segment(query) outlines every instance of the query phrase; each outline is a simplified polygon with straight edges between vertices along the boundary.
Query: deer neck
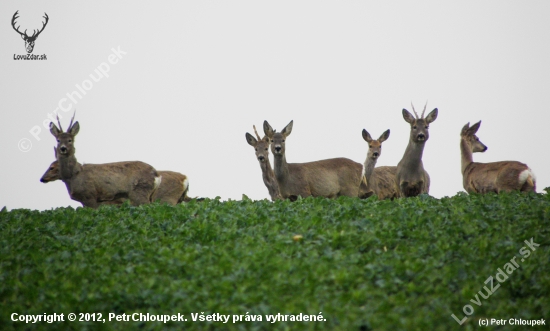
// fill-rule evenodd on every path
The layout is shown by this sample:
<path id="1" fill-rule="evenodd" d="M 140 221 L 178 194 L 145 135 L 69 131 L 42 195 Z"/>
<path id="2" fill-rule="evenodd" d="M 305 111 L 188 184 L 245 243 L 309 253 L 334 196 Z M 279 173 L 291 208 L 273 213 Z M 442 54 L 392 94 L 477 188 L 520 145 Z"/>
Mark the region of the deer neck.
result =
<path id="1" fill-rule="evenodd" d="M 277 155 L 274 155 L 274 173 L 276 178 L 278 182 L 282 182 L 288 178 L 289 174 L 288 164 L 286 160 L 286 156 L 284 154 L 280 155 L 281 154 Z"/>
<path id="2" fill-rule="evenodd" d="M 76 157 L 73 155 L 68 157 L 59 157 L 58 159 L 61 179 L 65 182 L 69 181 L 75 177 L 82 169 L 82 164 L 78 163 Z"/>
<path id="3" fill-rule="evenodd" d="M 421 166 L 422 162 L 423 150 L 424 150 L 425 142 L 421 143 L 417 143 L 410 141 L 406 149 L 403 157 L 402 162 L 405 168 L 410 169 L 416 169 Z"/>
<path id="4" fill-rule="evenodd" d="M 261 168 L 264 181 L 265 182 L 270 182 L 274 175 L 274 173 L 269 160 L 268 158 L 265 162 L 260 162 L 260 166 Z"/>
<path id="5" fill-rule="evenodd" d="M 460 145 L 461 153 L 461 167 L 462 173 L 463 175 L 465 171 L 467 167 L 467 166 L 473 163 L 473 154 L 472 150 L 470 146 L 465 140 L 466 139 L 461 139 Z"/>
<path id="6" fill-rule="evenodd" d="M 367 183 L 370 184 L 371 177 L 377 161 L 377 159 L 374 159 L 368 155 L 364 163 L 363 175 L 364 175 L 367 180 Z"/>

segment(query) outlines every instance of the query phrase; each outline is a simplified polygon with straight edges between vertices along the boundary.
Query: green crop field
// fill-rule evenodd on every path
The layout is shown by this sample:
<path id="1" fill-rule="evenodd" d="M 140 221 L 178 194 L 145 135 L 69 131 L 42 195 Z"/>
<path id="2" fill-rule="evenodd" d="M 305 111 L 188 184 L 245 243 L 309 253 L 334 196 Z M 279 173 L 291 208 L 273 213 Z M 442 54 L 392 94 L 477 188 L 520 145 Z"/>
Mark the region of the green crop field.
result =
<path id="1" fill-rule="evenodd" d="M 478 330 L 480 323 L 491 322 L 492 318 L 506 321 L 506 326 L 492 326 L 494 330 L 522 330 L 531 327 L 511 325 L 509 320 L 541 320 L 550 325 L 550 194 L 505 194 L 469 195 L 460 193 L 455 196 L 438 199 L 427 196 L 392 201 L 312 198 L 289 201 L 222 201 L 214 199 L 174 206 L 154 204 L 137 207 L 63 208 L 46 211 L 16 210 L 0 212 L 0 330 L 22 329 L 79 330 L 368 330 Z M 63 314 L 63 321 L 26 323 L 25 318 L 49 318 L 54 314 Z M 159 315 L 180 315 L 181 321 L 139 321 L 148 315 L 153 320 Z M 76 321 L 68 321 L 69 313 L 75 313 Z M 541 331 L 549 326 L 539 326 L 532 329 Z"/>

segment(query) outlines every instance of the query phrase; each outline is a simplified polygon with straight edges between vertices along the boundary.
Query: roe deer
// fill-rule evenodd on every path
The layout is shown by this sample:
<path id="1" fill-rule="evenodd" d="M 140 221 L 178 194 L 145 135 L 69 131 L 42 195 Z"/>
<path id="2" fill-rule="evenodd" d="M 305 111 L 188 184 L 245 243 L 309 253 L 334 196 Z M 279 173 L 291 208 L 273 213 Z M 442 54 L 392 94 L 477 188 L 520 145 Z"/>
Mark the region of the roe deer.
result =
<path id="1" fill-rule="evenodd" d="M 485 152 L 487 148 L 479 139 L 476 135 L 481 123 L 481 120 L 470 127 L 468 122 L 462 129 L 460 145 L 461 153 L 461 167 L 463 178 L 463 187 L 468 193 L 507 192 L 518 190 L 525 192 L 536 192 L 536 177 L 530 168 L 525 164 L 515 161 L 506 161 L 487 163 L 481 163 L 473 162 L 473 153 L 480 152 Z"/>
<path id="2" fill-rule="evenodd" d="M 59 164 L 60 178 L 65 184 L 72 200 L 79 201 L 86 207 L 97 208 L 101 202 L 112 201 L 122 198 L 128 198 L 133 205 L 147 204 L 152 201 L 152 197 L 161 182 L 161 178 L 153 167 L 143 162 L 137 161 L 100 164 L 88 164 L 84 166 L 77 162 L 75 155 L 74 140 L 79 131 L 79 125 L 78 121 L 73 124 L 74 116 L 66 132 L 64 133 L 58 118 L 59 129 L 51 121 L 49 130 L 57 140 L 56 156 Z"/>
<path id="3" fill-rule="evenodd" d="M 372 139 L 369 133 L 363 128 L 362 135 L 364 140 L 369 144 L 369 148 L 363 169 L 363 176 L 365 177 L 367 185 L 367 191 L 377 195 L 380 200 L 385 199 L 392 199 L 397 197 L 396 184 L 396 171 L 397 167 L 393 166 L 389 166 L 375 167 L 377 160 L 381 155 L 382 143 L 388 139 L 390 134 L 390 130 L 385 131 L 377 140 Z"/>
<path id="4" fill-rule="evenodd" d="M 167 171 L 157 171 L 162 178 L 161 183 L 152 198 L 152 202 L 158 200 L 162 203 L 167 203 L 173 205 L 175 205 L 181 202 L 187 202 L 192 199 L 187 196 L 189 188 L 189 182 L 186 175 L 177 172 Z M 52 162 L 40 180 L 41 182 L 46 183 L 53 181 L 60 180 L 59 162 L 57 161 Z M 120 199 L 109 201 L 103 201 L 99 204 L 123 204 L 128 198 L 118 198 Z M 85 164 L 81 166 L 86 169 L 89 164 Z"/>
<path id="5" fill-rule="evenodd" d="M 275 132 L 266 120 L 263 125 L 265 135 L 270 139 L 271 146 L 271 150 L 274 156 L 274 174 L 280 190 L 281 198 L 295 200 L 298 196 L 305 197 L 309 196 L 333 198 L 340 196 L 358 197 L 360 186 L 362 182 L 362 165 L 346 158 L 339 158 L 329 159 L 305 163 L 287 163 L 285 155 L 285 139 L 292 132 L 293 120 L 280 132 Z"/>
<path id="6" fill-rule="evenodd" d="M 429 137 L 429 124 L 437 119 L 438 109 L 436 108 L 430 112 L 426 118 L 423 118 L 427 103 L 420 118 L 411 104 L 415 117 L 404 108 L 402 111 L 405 121 L 409 123 L 411 127 L 409 142 L 402 159 L 397 165 L 396 178 L 397 187 L 400 197 L 410 197 L 425 193 L 429 193 L 430 179 L 428 172 L 423 168 L 422 157 L 425 144 Z"/>
<path id="7" fill-rule="evenodd" d="M 267 188 L 270 195 L 272 201 L 276 200 L 281 199 L 279 188 L 272 169 L 269 159 L 269 146 L 270 144 L 269 139 L 266 135 L 261 139 L 254 124 L 253 128 L 256 135 L 257 139 L 247 132 L 245 136 L 248 144 L 255 148 L 255 154 L 260 166 L 262 172 L 262 176 L 264 183 Z"/>

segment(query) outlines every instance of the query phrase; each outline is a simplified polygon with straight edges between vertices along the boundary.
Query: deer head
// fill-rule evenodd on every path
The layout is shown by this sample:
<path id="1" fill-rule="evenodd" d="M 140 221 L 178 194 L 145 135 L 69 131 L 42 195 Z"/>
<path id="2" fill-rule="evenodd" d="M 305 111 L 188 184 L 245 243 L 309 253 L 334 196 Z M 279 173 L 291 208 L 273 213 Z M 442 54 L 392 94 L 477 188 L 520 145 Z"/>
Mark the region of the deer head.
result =
<path id="1" fill-rule="evenodd" d="M 463 139 L 470 148 L 473 153 L 480 152 L 484 152 L 488 149 L 479 139 L 476 134 L 480 126 L 481 120 L 470 127 L 468 122 L 462 129 L 461 134 L 462 141 Z"/>
<path id="2" fill-rule="evenodd" d="M 57 128 L 53 122 L 50 122 L 50 131 L 57 140 L 58 146 L 57 144 L 56 155 L 60 157 L 67 157 L 74 156 L 75 151 L 74 144 L 74 137 L 78 134 L 79 130 L 79 125 L 78 121 L 73 124 L 74 114 L 69 125 L 67 132 L 63 132 L 59 119 L 59 117 L 57 117 L 59 128 Z"/>
<path id="3" fill-rule="evenodd" d="M 47 14 L 45 12 L 43 17 L 45 20 L 45 22 L 42 22 L 43 26 L 40 30 L 33 30 L 33 34 L 31 36 L 27 35 L 27 28 L 24 33 L 19 31 L 19 25 L 17 28 L 15 27 L 16 21 L 19 17 L 18 15 L 18 11 L 15 11 L 17 12 L 13 15 L 12 22 L 12 26 L 14 30 L 20 34 L 22 38 L 25 42 L 25 47 L 28 54 L 32 53 L 34 48 L 35 41 L 36 39 L 44 29 L 48 22 L 49 18 Z"/>
<path id="4" fill-rule="evenodd" d="M 257 158 L 260 163 L 265 163 L 268 159 L 269 148 L 270 142 L 267 136 L 260 138 L 255 126 L 253 126 L 257 139 L 250 134 L 246 132 L 246 139 L 249 145 L 253 146 L 255 149 L 255 153 Z"/>
<path id="5" fill-rule="evenodd" d="M 426 109 L 427 104 L 426 104 L 420 118 L 415 110 L 413 105 L 411 104 L 415 116 L 405 109 L 402 110 L 403 116 L 406 122 L 407 122 L 411 125 L 410 140 L 411 142 L 424 144 L 429 138 L 429 124 L 436 120 L 438 113 L 438 109 L 436 108 L 430 112 L 426 118 L 424 118 L 424 114 Z"/>
<path id="6" fill-rule="evenodd" d="M 276 132 L 272 128 L 267 121 L 264 121 L 263 128 L 266 135 L 270 140 L 271 146 L 271 150 L 274 156 L 280 156 L 285 154 L 285 140 L 287 136 L 291 133 L 293 125 L 293 120 L 280 132 Z"/>
<path id="7" fill-rule="evenodd" d="M 367 159 L 371 159 L 376 160 L 381 154 L 382 143 L 388 139 L 390 134 L 390 130 L 389 129 L 382 134 L 378 139 L 379 140 L 373 140 L 368 132 L 364 129 L 363 128 L 362 135 L 364 140 L 369 144 L 369 148 L 367 156 Z"/>
<path id="8" fill-rule="evenodd" d="M 40 180 L 43 183 L 47 183 L 53 181 L 55 181 L 61 179 L 60 174 L 59 166 L 59 162 L 57 160 L 53 162 L 52 162 L 48 168 L 48 169 L 43 175 Z"/>

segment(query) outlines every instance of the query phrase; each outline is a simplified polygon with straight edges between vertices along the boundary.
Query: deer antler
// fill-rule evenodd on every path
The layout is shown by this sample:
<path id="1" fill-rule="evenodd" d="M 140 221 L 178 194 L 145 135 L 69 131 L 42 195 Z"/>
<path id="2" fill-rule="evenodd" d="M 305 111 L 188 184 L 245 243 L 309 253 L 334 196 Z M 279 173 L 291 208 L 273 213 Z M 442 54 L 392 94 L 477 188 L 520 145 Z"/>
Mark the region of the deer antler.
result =
<path id="1" fill-rule="evenodd" d="M 417 112 L 416 112 L 413 104 L 412 103 L 411 101 L 411 106 L 417 120 L 418 119 L 419 119 Z"/>
<path id="2" fill-rule="evenodd" d="M 43 26 L 38 32 L 34 32 L 36 30 L 33 30 L 33 35 L 32 34 L 31 38 L 34 37 L 34 38 L 38 37 L 39 34 L 43 31 L 49 20 L 48 14 L 44 13 L 46 15 L 42 17 L 45 18 L 45 22 L 42 22 Z"/>
<path id="3" fill-rule="evenodd" d="M 73 115 L 73 117 L 71 119 L 69 126 L 67 131 L 70 131 L 72 127 L 73 123 L 76 113 L 76 108 Z"/>
<path id="4" fill-rule="evenodd" d="M 18 11 L 16 11 L 16 12 L 13 16 L 12 21 L 12 25 L 13 29 L 17 32 L 22 36 L 27 36 L 26 33 L 26 29 L 24 33 L 20 32 L 19 29 L 20 26 L 16 27 L 15 28 L 16 20 L 20 17 L 16 15 L 18 15 Z"/>
<path id="5" fill-rule="evenodd" d="M 262 138 L 261 139 L 256 129 L 255 125 L 253 125 L 254 131 L 258 140 L 261 140 Z"/>
<path id="6" fill-rule="evenodd" d="M 426 103 L 422 112 L 421 118 L 424 118 L 424 114 L 426 110 L 428 100 L 427 102 L 426 100 Z"/>
<path id="7" fill-rule="evenodd" d="M 59 127 L 59 129 L 62 133 L 63 131 L 62 126 L 61 126 L 58 114 L 56 116 Z"/>

